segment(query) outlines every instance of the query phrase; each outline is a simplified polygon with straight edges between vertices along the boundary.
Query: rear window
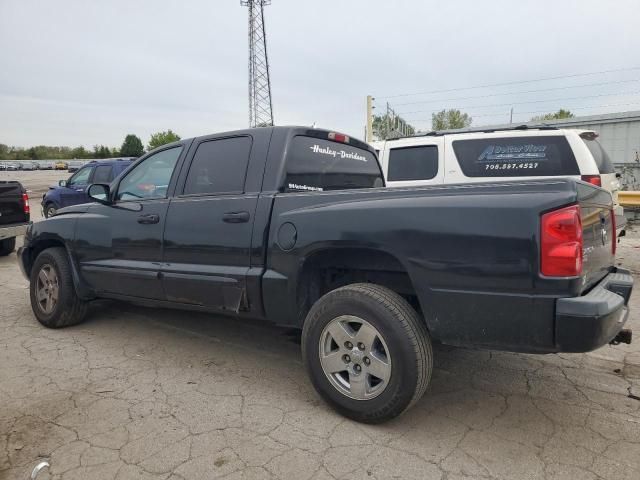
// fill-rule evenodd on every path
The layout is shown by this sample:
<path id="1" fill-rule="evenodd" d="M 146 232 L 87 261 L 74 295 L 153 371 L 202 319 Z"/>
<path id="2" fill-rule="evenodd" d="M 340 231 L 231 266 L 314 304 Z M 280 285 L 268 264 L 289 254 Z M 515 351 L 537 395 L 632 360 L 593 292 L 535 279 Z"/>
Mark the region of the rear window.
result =
<path id="1" fill-rule="evenodd" d="M 110 183 L 111 179 L 111 175 L 112 167 L 109 165 L 100 165 L 95 168 L 92 183 Z"/>
<path id="2" fill-rule="evenodd" d="M 184 194 L 202 194 L 239 193 L 243 192 L 247 167 L 253 140 L 249 137 L 235 137 L 230 138 L 207 141 L 200 144 L 195 154 L 185 182 Z"/>
<path id="3" fill-rule="evenodd" d="M 438 169 L 438 150 L 437 146 L 414 146 L 416 147 L 396 148 L 391 149 L 389 155 L 388 173 L 387 178 L 390 181 L 425 180 L 432 179 L 437 175 Z"/>
<path id="4" fill-rule="evenodd" d="M 575 175 L 581 174 L 570 146 L 564 136 L 528 136 L 526 137 L 488 138 L 453 141 L 453 148 L 463 173 L 469 177 L 505 177 L 538 176 Z"/>
<path id="5" fill-rule="evenodd" d="M 600 143 L 595 139 L 589 139 L 583 138 L 583 140 L 589 149 L 597 165 L 600 174 L 610 174 L 615 172 L 613 163 L 611 161 L 608 155 Z"/>
<path id="6" fill-rule="evenodd" d="M 295 136 L 291 143 L 286 163 L 285 191 L 316 191 L 380 187 L 384 185 L 380 168 L 375 155 L 368 151 L 349 145 L 311 137 L 301 136 Z"/>

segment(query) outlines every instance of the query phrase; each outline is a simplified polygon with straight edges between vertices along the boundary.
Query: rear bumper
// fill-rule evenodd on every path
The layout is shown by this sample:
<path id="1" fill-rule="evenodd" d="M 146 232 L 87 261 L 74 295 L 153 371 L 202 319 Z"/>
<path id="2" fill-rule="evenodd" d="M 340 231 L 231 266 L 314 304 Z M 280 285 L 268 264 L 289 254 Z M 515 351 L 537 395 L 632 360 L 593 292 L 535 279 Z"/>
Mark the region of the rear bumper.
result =
<path id="1" fill-rule="evenodd" d="M 562 352 L 585 352 L 593 350 L 609 343 L 617 336 L 626 321 L 629 312 L 628 303 L 632 291 L 634 280 L 628 271 L 618 268 L 615 273 L 610 273 L 586 295 L 579 297 L 557 299 L 556 306 L 555 332 L 557 351 Z"/>
<path id="2" fill-rule="evenodd" d="M 19 236 L 24 235 L 27 229 L 29 223 L 24 223 L 26 224 L 21 224 L 5 226 L 0 226 L 0 241 L 5 239 Z"/>

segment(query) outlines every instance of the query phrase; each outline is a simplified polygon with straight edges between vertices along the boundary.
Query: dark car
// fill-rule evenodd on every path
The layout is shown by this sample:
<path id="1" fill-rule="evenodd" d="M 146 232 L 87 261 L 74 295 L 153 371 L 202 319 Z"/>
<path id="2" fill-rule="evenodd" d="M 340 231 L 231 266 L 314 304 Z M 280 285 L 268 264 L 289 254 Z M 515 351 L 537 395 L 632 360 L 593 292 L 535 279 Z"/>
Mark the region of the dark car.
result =
<path id="1" fill-rule="evenodd" d="M 25 234 L 30 218 L 30 210 L 29 199 L 25 189 L 18 181 L 0 181 L 0 256 L 5 256 L 10 254 L 15 248 L 16 237 Z"/>
<path id="2" fill-rule="evenodd" d="M 395 417 L 417 402 L 428 386 L 433 366 L 432 340 L 447 344 L 537 353 L 589 351 L 611 342 L 631 342 L 630 331 L 624 329 L 634 277 L 615 265 L 615 235 L 612 195 L 605 190 L 574 178 L 387 189 L 373 148 L 343 134 L 304 127 L 265 127 L 189 139 L 161 147 L 142 157 L 112 184 L 91 184 L 88 194 L 97 202 L 61 209 L 56 216 L 29 226 L 19 256 L 21 269 L 30 281 L 31 307 L 39 323 L 54 329 L 82 322 L 91 299 L 108 298 L 254 318 L 302 330 L 302 358 L 315 389 L 339 412 L 358 421 L 376 423 Z"/>
<path id="3" fill-rule="evenodd" d="M 53 186 L 43 195 L 42 204 L 44 215 L 47 218 L 56 214 L 59 209 L 69 206 L 94 201 L 89 198 L 86 191 L 88 186 L 92 183 L 109 183 L 130 166 L 134 161 L 128 157 L 122 159 L 93 161 L 86 164 L 67 180 L 60 180 L 57 186 Z"/>

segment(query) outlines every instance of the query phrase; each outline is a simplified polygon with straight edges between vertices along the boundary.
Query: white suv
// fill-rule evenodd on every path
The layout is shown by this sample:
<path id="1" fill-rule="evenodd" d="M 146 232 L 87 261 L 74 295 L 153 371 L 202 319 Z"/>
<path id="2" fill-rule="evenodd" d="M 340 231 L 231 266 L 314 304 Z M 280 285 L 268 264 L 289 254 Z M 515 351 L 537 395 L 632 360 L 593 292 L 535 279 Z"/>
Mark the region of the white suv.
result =
<path id="1" fill-rule="evenodd" d="M 512 180 L 560 177 L 573 177 L 602 187 L 610 191 L 614 200 L 616 218 L 619 230 L 624 223 L 623 210 L 618 201 L 619 182 L 612 163 L 597 139 L 598 133 L 589 130 L 520 127 L 511 129 L 458 132 L 435 132 L 424 135 L 376 142 L 371 142 L 378 155 L 388 187 L 413 186 Z"/>

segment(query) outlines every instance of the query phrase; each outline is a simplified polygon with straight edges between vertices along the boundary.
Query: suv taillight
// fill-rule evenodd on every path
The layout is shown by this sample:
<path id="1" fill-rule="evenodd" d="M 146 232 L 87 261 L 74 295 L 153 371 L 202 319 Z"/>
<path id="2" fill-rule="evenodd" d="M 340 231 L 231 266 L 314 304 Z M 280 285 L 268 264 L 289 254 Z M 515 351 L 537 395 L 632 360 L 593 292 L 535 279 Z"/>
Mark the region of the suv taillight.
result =
<path id="1" fill-rule="evenodd" d="M 541 218 L 541 256 L 540 269 L 542 274 L 546 276 L 564 277 L 577 276 L 582 273 L 583 254 L 583 241 L 580 208 L 577 204 L 543 214 Z"/>
<path id="2" fill-rule="evenodd" d="M 22 194 L 23 206 L 23 211 L 25 214 L 29 214 L 30 212 L 29 198 L 26 192 Z"/>
<path id="3" fill-rule="evenodd" d="M 583 175 L 582 174 L 581 179 L 582 180 L 593 185 L 600 187 L 602 186 L 601 176 L 599 175 Z"/>

